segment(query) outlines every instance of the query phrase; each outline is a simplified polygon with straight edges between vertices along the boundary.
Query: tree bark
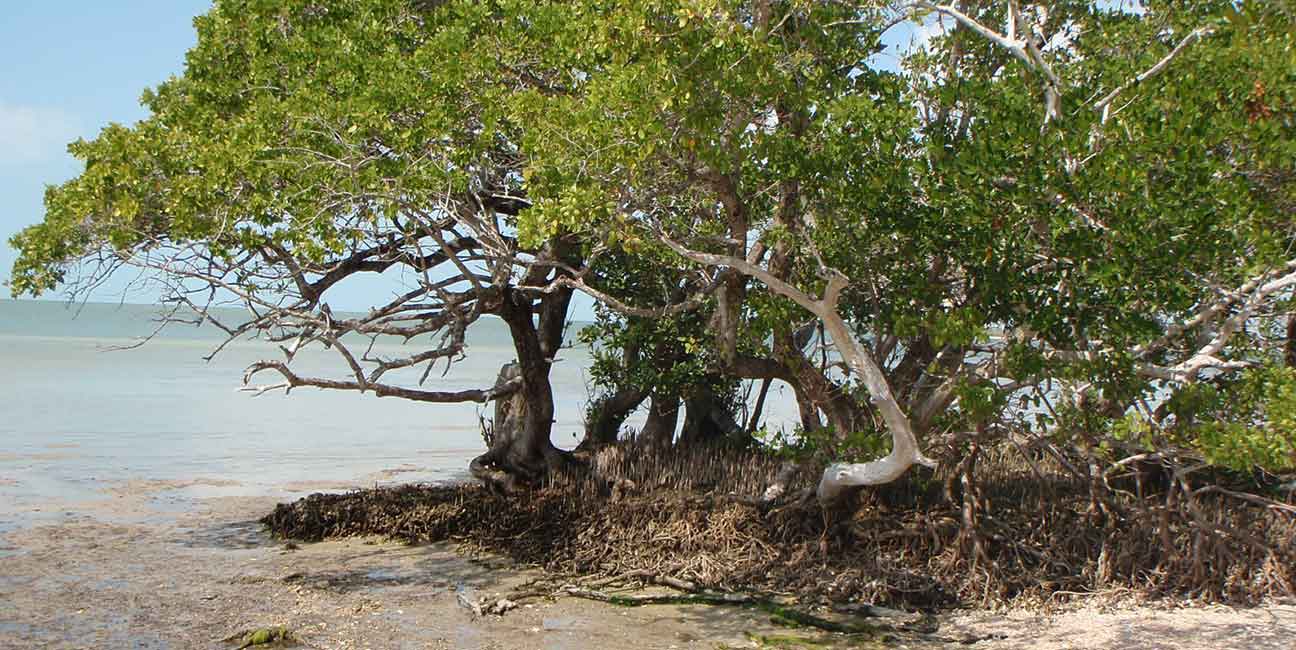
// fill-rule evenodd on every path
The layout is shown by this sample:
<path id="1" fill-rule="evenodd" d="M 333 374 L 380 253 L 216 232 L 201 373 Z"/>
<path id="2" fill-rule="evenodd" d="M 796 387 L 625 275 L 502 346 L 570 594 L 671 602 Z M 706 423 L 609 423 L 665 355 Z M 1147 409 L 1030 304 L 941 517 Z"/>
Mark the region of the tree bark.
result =
<path id="1" fill-rule="evenodd" d="M 674 394 L 652 393 L 649 413 L 643 429 L 639 432 L 639 439 L 659 447 L 667 447 L 673 442 L 678 421 L 680 405 L 680 398 Z"/>
<path id="2" fill-rule="evenodd" d="M 627 418 L 643 401 L 648 395 L 648 391 L 640 388 L 622 388 L 612 393 L 603 395 L 590 406 L 586 419 L 584 436 L 579 448 L 591 448 L 613 443 L 617 441 L 621 428 Z"/>
<path id="3" fill-rule="evenodd" d="M 798 405 L 801 423 L 804 430 L 813 431 L 822 428 L 823 424 L 820 418 L 819 409 L 806 387 L 798 377 L 792 372 L 787 363 L 775 358 L 738 355 L 733 362 L 723 367 L 723 374 L 738 379 L 780 379 L 792 388 Z"/>
<path id="4" fill-rule="evenodd" d="M 556 448 L 550 439 L 554 417 L 554 403 L 549 375 L 554 355 L 560 347 L 571 290 L 565 289 L 542 295 L 538 305 L 523 292 L 505 288 L 499 314 L 509 326 L 517 357 L 516 363 L 506 365 L 501 371 L 501 379 L 520 378 L 521 388 L 506 401 L 497 402 L 496 422 L 490 449 L 470 463 L 470 473 L 489 486 L 506 491 L 525 485 L 537 485 L 548 472 L 567 463 L 567 454 Z M 538 324 L 532 316 L 539 307 Z"/>
<path id="5" fill-rule="evenodd" d="M 470 473 L 489 487 L 503 491 L 512 491 L 523 485 L 535 482 L 543 475 L 545 462 L 544 450 L 537 447 L 527 435 L 533 435 L 538 427 L 528 421 L 535 416 L 530 407 L 531 401 L 522 389 L 503 399 L 496 400 L 492 429 L 488 438 L 488 451 L 473 459 L 469 466 Z M 520 379 L 523 375 L 519 363 L 511 362 L 502 367 L 498 376 L 497 385 Z"/>
<path id="6" fill-rule="evenodd" d="M 759 425 L 760 417 L 762 416 L 769 389 L 772 383 L 772 378 L 767 378 L 762 381 L 757 400 L 744 430 L 748 435 L 753 435 Z"/>
<path id="7" fill-rule="evenodd" d="M 807 431 L 814 431 L 823 427 L 822 413 L 835 436 L 840 439 L 871 424 L 867 411 L 824 374 L 824 370 L 807 358 L 805 351 L 816 329 L 813 323 L 793 331 L 776 334 L 773 343 L 773 351 L 778 360 L 787 370 L 787 381 L 794 387 L 803 428 Z"/>
<path id="8" fill-rule="evenodd" d="M 736 421 L 733 415 L 711 388 L 704 386 L 698 388 L 685 398 L 686 413 L 679 444 L 694 444 L 721 440 L 741 431 L 741 426 Z"/>
<path id="9" fill-rule="evenodd" d="M 806 431 L 815 431 L 823 427 L 823 423 L 818 408 L 811 399 L 797 386 L 793 385 L 795 397 L 797 404 L 802 428 Z"/>
<path id="10" fill-rule="evenodd" d="M 1286 330 L 1285 360 L 1287 366 L 1296 368 L 1296 313 L 1292 313 L 1288 318 Z"/>
<path id="11" fill-rule="evenodd" d="M 850 371 L 861 379 L 869 394 L 871 402 L 881 416 L 893 438 L 893 449 L 886 457 L 867 463 L 841 463 L 830 465 L 821 478 L 817 491 L 821 504 L 835 501 L 843 490 L 851 486 L 884 484 L 896 480 L 914 463 L 935 468 L 936 462 L 922 454 L 909 419 L 897 401 L 882 369 L 868 349 L 855 339 L 839 309 L 840 296 L 849 284 L 847 277 L 838 271 L 821 265 L 820 272 L 827 281 L 822 298 L 817 299 L 745 259 L 691 250 L 667 238 L 662 238 L 662 242 L 686 258 L 712 266 L 726 266 L 758 279 L 771 290 L 792 300 L 819 318 Z"/>
<path id="12" fill-rule="evenodd" d="M 854 339 L 849 328 L 837 308 L 839 298 L 846 285 L 846 278 L 839 274 L 831 274 L 822 301 L 813 304 L 835 346 L 853 372 L 861 378 L 893 438 L 893 450 L 884 458 L 865 463 L 842 463 L 831 465 L 825 470 L 817 490 L 821 502 L 833 501 L 848 486 L 885 484 L 898 479 L 913 463 L 935 468 L 936 462 L 921 453 L 908 417 L 900 407 L 881 368 L 867 349 Z"/>
<path id="13" fill-rule="evenodd" d="M 839 439 L 870 424 L 867 415 L 851 397 L 842 392 L 841 388 L 826 377 L 822 371 L 807 359 L 801 350 L 776 345 L 782 363 L 787 367 L 796 391 L 804 425 L 813 424 L 807 430 L 821 429 L 820 411 L 824 415 L 835 436 Z M 806 422 L 808 411 L 813 413 L 810 422 Z M 801 404 L 802 400 L 810 402 L 809 408 Z"/>
<path id="14" fill-rule="evenodd" d="M 902 402 L 907 403 L 911 401 L 909 392 L 915 389 L 923 372 L 937 356 L 938 350 L 934 348 L 927 336 L 921 336 L 904 342 L 905 346 L 905 353 L 891 374 L 891 381 L 892 385 L 899 387 L 897 398 Z"/>

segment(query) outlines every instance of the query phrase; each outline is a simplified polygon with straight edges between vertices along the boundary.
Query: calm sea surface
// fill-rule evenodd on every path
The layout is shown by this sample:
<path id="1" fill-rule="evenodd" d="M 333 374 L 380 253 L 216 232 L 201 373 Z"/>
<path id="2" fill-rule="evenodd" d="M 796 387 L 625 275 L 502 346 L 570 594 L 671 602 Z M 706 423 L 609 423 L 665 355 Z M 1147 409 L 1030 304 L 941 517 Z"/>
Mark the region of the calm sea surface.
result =
<path id="1" fill-rule="evenodd" d="M 467 461 L 483 449 L 477 416 L 490 414 L 475 404 L 424 404 L 363 394 L 300 388 L 285 396 L 281 391 L 256 397 L 239 390 L 243 368 L 257 360 L 279 356 L 273 345 L 259 341 L 237 341 L 209 362 L 202 359 L 221 339 L 217 330 L 172 327 L 140 348 L 113 350 L 152 332 L 156 307 L 28 301 L 0 301 L 0 530 L 29 521 L 58 518 L 58 502 L 101 499 L 127 481 L 201 481 L 167 491 L 176 502 L 204 496 L 247 495 L 294 495 L 334 485 L 458 479 L 464 477 Z M 438 391 L 491 386 L 501 365 L 514 357 L 505 326 L 485 319 L 469 330 L 467 357 L 442 378 L 440 365 L 425 385 Z M 563 447 L 574 446 L 581 429 L 590 354 L 580 347 L 564 350 L 553 374 L 557 411 L 553 441 Z M 340 377 L 344 364 L 335 351 L 313 350 L 298 354 L 298 372 Z M 770 425 L 794 418 L 795 405 L 786 389 L 771 393 Z M 407 349 L 394 344 L 374 350 L 395 355 Z M 416 384 L 417 373 L 396 378 L 402 384 Z"/>

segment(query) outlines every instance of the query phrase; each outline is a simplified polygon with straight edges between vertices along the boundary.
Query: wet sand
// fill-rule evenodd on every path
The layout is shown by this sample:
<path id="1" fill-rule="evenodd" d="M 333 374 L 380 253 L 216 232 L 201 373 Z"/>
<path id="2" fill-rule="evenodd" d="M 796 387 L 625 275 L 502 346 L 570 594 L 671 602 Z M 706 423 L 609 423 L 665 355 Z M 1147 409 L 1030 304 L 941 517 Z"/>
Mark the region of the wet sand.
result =
<path id="1" fill-rule="evenodd" d="M 617 607 L 570 598 L 521 606 L 502 617 L 476 617 L 458 601 L 507 592 L 540 575 L 499 560 L 471 560 L 445 545 L 407 546 L 375 540 L 336 540 L 289 550 L 269 538 L 255 519 L 273 507 L 275 498 L 224 496 L 176 500 L 173 495 L 193 486 L 224 487 L 218 480 L 197 479 L 187 482 L 140 481 L 109 485 L 100 501 L 50 504 L 41 522 L 16 526 L 0 536 L 0 648 L 234 648 L 225 639 L 249 629 L 281 624 L 295 632 L 301 647 L 327 649 L 450 648 L 481 649 L 700 649 L 821 646 L 799 645 L 788 636 L 819 638 L 814 634 L 775 627 L 760 611 L 703 606 Z M 1278 604 L 1241 611 L 1221 606 L 1172 609 L 1164 607 L 1078 608 L 1045 616 L 1023 611 L 1000 614 L 968 612 L 943 615 L 939 635 L 950 639 L 997 636 L 973 645 L 908 642 L 893 646 L 913 648 L 969 647 L 999 650 L 1070 648 L 1100 650 L 1205 648 L 1290 649 L 1296 639 L 1296 605 Z M 861 648 L 859 639 L 835 638 L 835 645 Z"/>
<path id="2" fill-rule="evenodd" d="M 303 545 L 295 551 L 273 541 L 247 516 L 269 511 L 274 499 L 227 497 L 201 499 L 197 511 L 168 517 L 153 510 L 147 484 L 114 486 L 115 499 L 75 510 L 65 522 L 22 528 L 5 535 L 5 544 L 17 552 L 4 559 L 0 579 L 0 648 L 232 648 L 226 639 L 245 630 L 281 624 L 295 632 L 303 647 L 318 648 L 681 648 L 753 647 L 752 635 L 787 635 L 757 612 L 701 607 L 652 607 L 629 609 L 572 599 L 523 606 L 502 617 L 476 617 L 458 601 L 506 592 L 540 575 L 499 561 L 466 559 L 447 545 L 407 546 L 374 540 L 353 539 Z"/>

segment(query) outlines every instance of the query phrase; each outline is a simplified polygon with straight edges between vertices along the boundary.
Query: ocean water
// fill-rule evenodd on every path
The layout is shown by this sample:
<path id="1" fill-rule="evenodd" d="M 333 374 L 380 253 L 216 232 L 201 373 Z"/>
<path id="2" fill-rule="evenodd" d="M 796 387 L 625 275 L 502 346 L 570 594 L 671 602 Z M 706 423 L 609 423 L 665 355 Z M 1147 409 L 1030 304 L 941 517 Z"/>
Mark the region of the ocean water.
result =
<path id="1" fill-rule="evenodd" d="M 214 328 L 171 327 L 141 346 L 120 350 L 153 331 L 157 307 L 34 301 L 0 301 L 0 528 L 35 519 L 54 517 L 54 501 L 101 499 L 127 481 L 192 482 L 169 492 L 175 498 L 236 495 L 292 495 L 341 485 L 462 479 L 469 459 L 484 450 L 478 416 L 489 416 L 488 406 L 472 404 L 429 404 L 349 392 L 298 388 L 286 396 L 281 390 L 255 397 L 239 389 L 244 367 L 257 360 L 279 356 L 272 344 L 256 340 L 235 342 L 209 362 L 203 359 L 222 338 Z M 442 377 L 440 365 L 424 385 L 430 389 L 451 390 L 492 386 L 501 365 L 515 357 L 503 322 L 484 319 L 469 329 L 467 358 Z M 589 351 L 578 346 L 563 349 L 552 375 L 556 401 L 555 444 L 568 448 L 578 442 L 588 390 Z M 300 352 L 294 365 L 299 372 L 342 377 L 345 366 L 336 352 L 316 349 Z M 777 387 L 769 398 L 767 423 L 776 427 L 795 420 L 795 405 L 787 387 Z M 374 352 L 401 353 L 398 343 L 381 343 Z M 418 371 L 395 377 L 399 383 L 416 384 Z M 642 422 L 642 411 L 629 424 Z"/>

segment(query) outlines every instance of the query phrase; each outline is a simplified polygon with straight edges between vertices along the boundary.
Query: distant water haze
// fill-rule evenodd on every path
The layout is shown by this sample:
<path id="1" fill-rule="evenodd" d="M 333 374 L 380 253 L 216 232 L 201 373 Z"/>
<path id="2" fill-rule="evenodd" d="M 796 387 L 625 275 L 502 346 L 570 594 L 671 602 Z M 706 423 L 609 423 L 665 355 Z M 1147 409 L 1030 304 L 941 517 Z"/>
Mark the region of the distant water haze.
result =
<path id="1" fill-rule="evenodd" d="M 0 301 L 0 524 L 0 529 L 28 520 L 58 517 L 54 501 L 102 499 L 113 486 L 132 480 L 200 482 L 167 492 L 174 499 L 232 495 L 289 495 L 345 485 L 462 479 L 469 460 L 484 449 L 477 418 L 490 416 L 489 406 L 470 404 L 429 404 L 357 393 L 300 388 L 285 396 L 280 390 L 257 397 L 239 391 L 243 369 L 253 361 L 280 356 L 272 343 L 254 340 L 234 342 L 209 362 L 203 359 L 224 336 L 216 328 L 172 325 L 141 347 L 112 351 L 154 331 L 158 306 L 94 304 L 76 305 L 42 301 Z M 505 324 L 485 317 L 468 330 L 466 357 L 442 377 L 440 364 L 426 382 L 429 389 L 454 390 L 492 386 L 501 366 L 515 358 Z M 562 351 L 552 373 L 556 404 L 555 444 L 573 447 L 582 431 L 590 357 L 588 349 L 575 345 Z M 343 378 L 346 367 L 336 352 L 315 348 L 300 352 L 293 366 L 303 373 Z M 771 392 L 767 422 L 777 427 L 795 419 L 795 403 L 786 387 Z M 379 343 L 374 353 L 396 355 L 410 350 L 395 341 Z M 423 368 L 395 377 L 398 384 L 415 384 Z M 642 423 L 642 411 L 629 425 Z M 274 383 L 272 372 L 259 378 Z"/>

